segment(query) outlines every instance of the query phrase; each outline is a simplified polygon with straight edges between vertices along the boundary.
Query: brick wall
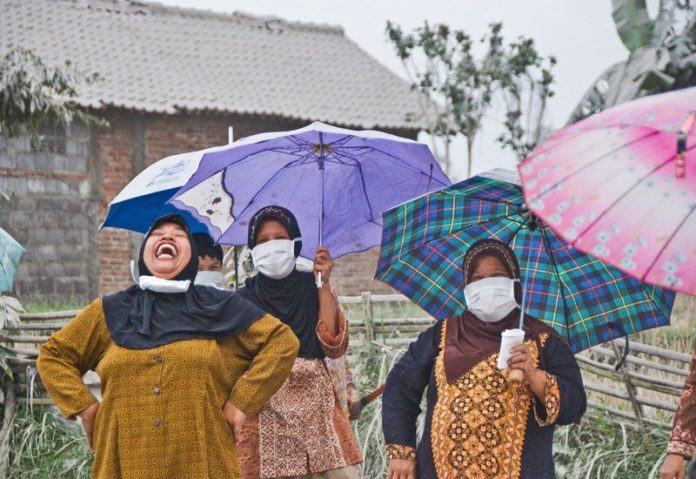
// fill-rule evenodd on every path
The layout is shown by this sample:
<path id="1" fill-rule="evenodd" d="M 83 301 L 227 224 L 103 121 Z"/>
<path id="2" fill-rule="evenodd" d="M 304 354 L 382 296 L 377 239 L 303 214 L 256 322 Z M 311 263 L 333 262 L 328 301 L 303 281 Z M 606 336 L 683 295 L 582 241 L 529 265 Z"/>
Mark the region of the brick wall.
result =
<path id="1" fill-rule="evenodd" d="M 27 137 L 6 141 L 0 137 L 0 188 L 16 193 L 9 204 L 0 204 L 0 224 L 26 248 L 16 279 L 15 291 L 23 299 L 53 299 L 86 301 L 98 295 L 117 291 L 131 285 L 129 262 L 136 256 L 143 235 L 111 228 L 96 231 L 106 215 L 108 204 L 135 175 L 147 166 L 166 156 L 227 143 L 229 126 L 233 126 L 236 139 L 265 131 L 288 130 L 303 126 L 306 122 L 265 116 L 180 113 L 176 115 L 148 114 L 113 108 L 95 112 L 110 123 L 104 127 L 71 126 L 67 130 L 64 153 L 44 153 L 33 151 Z M 338 261 L 333 280 L 340 294 L 358 294 L 362 291 L 392 292 L 387 286 L 372 280 L 376 264 L 376 250 L 361 254 L 350 255 Z M 392 132 L 403 135 L 408 132 Z"/>
<path id="2" fill-rule="evenodd" d="M 364 291 L 369 291 L 376 294 L 392 294 L 398 292 L 384 283 L 373 279 L 377 264 L 379 249 L 380 248 L 376 247 L 362 253 L 347 255 L 337 260 L 332 275 L 331 281 L 336 291 L 340 295 L 358 295 Z"/>
<path id="3" fill-rule="evenodd" d="M 116 112 L 112 111 L 103 117 L 110 123 L 108 128 L 100 128 L 96 135 L 96 153 L 100 169 L 99 213 L 100 223 L 105 217 L 108 204 L 132 178 L 135 172 L 133 162 L 134 144 L 136 136 L 135 125 L 140 115 L 130 112 Z M 132 233 L 120 229 L 106 228 L 97 233 L 99 248 L 99 294 L 113 293 L 130 285 L 129 263 L 132 256 Z"/>
<path id="4" fill-rule="evenodd" d="M 66 129 L 62 138 L 47 138 L 43 144 L 33 145 L 27 136 L 9 140 L 0 136 L 0 190 L 11 193 L 11 200 L 0 203 L 0 224 L 26 248 L 15 278 L 14 292 L 26 299 L 52 299 L 85 298 L 96 293 L 95 283 L 97 271 L 94 233 L 98 219 L 98 211 L 91 197 L 93 180 L 89 160 L 90 136 L 88 127 L 76 124 Z"/>
<path id="5" fill-rule="evenodd" d="M 112 110 L 107 117 L 110 126 L 99 133 L 98 140 L 103 185 L 99 218 L 104 219 L 108 204 L 137 173 L 157 160 L 170 155 L 226 144 L 228 140 L 228 127 L 233 126 L 236 139 L 265 131 L 294 129 L 303 126 L 303 122 L 264 117 L 209 114 L 183 114 L 175 115 L 143 114 L 127 111 Z M 137 255 L 142 235 L 111 228 L 106 228 L 99 233 L 101 274 L 99 284 L 100 295 L 123 289 L 132 283 L 129 264 Z"/>
<path id="6" fill-rule="evenodd" d="M 135 174 L 159 159 L 178 153 L 206 148 L 227 143 L 229 126 L 233 126 L 235 139 L 266 131 L 282 131 L 302 127 L 306 122 L 267 117 L 210 114 L 144 115 L 120 110 L 109 115 L 110 127 L 99 135 L 99 148 L 103 173 L 103 192 L 100 218 L 104 218 L 107 205 Z M 99 287 L 101 294 L 120 290 L 131 284 L 129 265 L 130 259 L 136 257 L 142 236 L 108 228 L 100 232 L 100 259 L 101 273 Z M 368 290 L 381 293 L 391 293 L 392 289 L 380 282 L 372 280 L 377 260 L 377 251 L 370 251 L 362 254 L 350 255 L 338 261 L 333 280 L 339 294 L 352 295 Z M 408 132 L 393 132 L 407 137 Z"/>

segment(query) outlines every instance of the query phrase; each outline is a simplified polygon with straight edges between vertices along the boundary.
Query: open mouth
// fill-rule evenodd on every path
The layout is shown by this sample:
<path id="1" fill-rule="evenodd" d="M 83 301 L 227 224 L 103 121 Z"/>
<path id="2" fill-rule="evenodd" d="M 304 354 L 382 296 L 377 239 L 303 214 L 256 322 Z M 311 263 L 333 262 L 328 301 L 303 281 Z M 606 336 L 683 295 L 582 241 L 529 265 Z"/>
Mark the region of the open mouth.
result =
<path id="1" fill-rule="evenodd" d="M 173 259 L 177 257 L 178 253 L 177 249 L 175 245 L 171 243 L 163 242 L 157 248 L 155 252 L 155 257 L 159 259 Z"/>

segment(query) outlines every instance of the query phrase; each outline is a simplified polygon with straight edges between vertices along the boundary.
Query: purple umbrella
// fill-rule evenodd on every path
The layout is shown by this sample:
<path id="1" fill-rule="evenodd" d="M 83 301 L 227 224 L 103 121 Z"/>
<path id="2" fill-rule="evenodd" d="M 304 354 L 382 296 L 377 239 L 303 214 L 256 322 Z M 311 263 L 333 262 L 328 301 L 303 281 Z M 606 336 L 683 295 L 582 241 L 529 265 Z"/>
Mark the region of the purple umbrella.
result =
<path id="1" fill-rule="evenodd" d="M 353 131 L 316 122 L 298 130 L 260 134 L 242 139 L 221 150 L 205 154 L 197 171 L 170 201 L 179 208 L 188 210 L 209 229 L 210 234 L 219 244 L 246 245 L 249 220 L 259 208 L 270 205 L 281 205 L 291 210 L 296 215 L 303 234 L 302 256 L 311 259 L 318 244 L 326 245 L 336 258 L 349 253 L 363 251 L 380 243 L 382 226 L 382 212 L 407 200 L 452 184 L 436 161 L 427 145 L 411 140 L 376 131 Z"/>

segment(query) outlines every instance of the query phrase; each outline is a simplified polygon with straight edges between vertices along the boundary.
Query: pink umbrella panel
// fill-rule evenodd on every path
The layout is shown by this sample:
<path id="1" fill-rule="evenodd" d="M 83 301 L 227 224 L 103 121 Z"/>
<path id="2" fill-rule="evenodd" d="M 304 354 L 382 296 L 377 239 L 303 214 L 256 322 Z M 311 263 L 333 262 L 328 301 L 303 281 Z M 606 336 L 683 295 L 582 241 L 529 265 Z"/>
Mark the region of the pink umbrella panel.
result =
<path id="1" fill-rule="evenodd" d="M 685 90 L 644 98 L 590 117 L 553 135 L 521 163 L 520 173 L 528 206 L 556 232 L 578 249 L 593 255 L 646 282 L 696 296 L 696 131 L 690 111 L 696 107 L 696 87 Z M 676 154 L 681 129 L 682 155 Z"/>

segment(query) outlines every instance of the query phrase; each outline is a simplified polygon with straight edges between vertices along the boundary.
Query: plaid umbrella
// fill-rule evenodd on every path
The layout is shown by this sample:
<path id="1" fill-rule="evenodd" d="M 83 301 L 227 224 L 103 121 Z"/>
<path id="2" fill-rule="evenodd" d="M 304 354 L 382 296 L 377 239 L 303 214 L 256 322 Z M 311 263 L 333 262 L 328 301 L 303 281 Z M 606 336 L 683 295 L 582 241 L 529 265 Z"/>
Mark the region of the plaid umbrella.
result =
<path id="1" fill-rule="evenodd" d="M 463 258 L 470 245 L 483 238 L 495 238 L 510 245 L 519 259 L 525 293 L 524 311 L 554 327 L 575 352 L 612 339 L 669 323 L 674 293 L 646 284 L 595 258 L 574 249 L 526 209 L 522 191 L 512 172 L 495 170 L 407 202 L 384 213 L 384 229 L 376 277 L 400 291 L 437 319 L 442 319 L 463 313 L 465 306 L 462 268 Z"/>

